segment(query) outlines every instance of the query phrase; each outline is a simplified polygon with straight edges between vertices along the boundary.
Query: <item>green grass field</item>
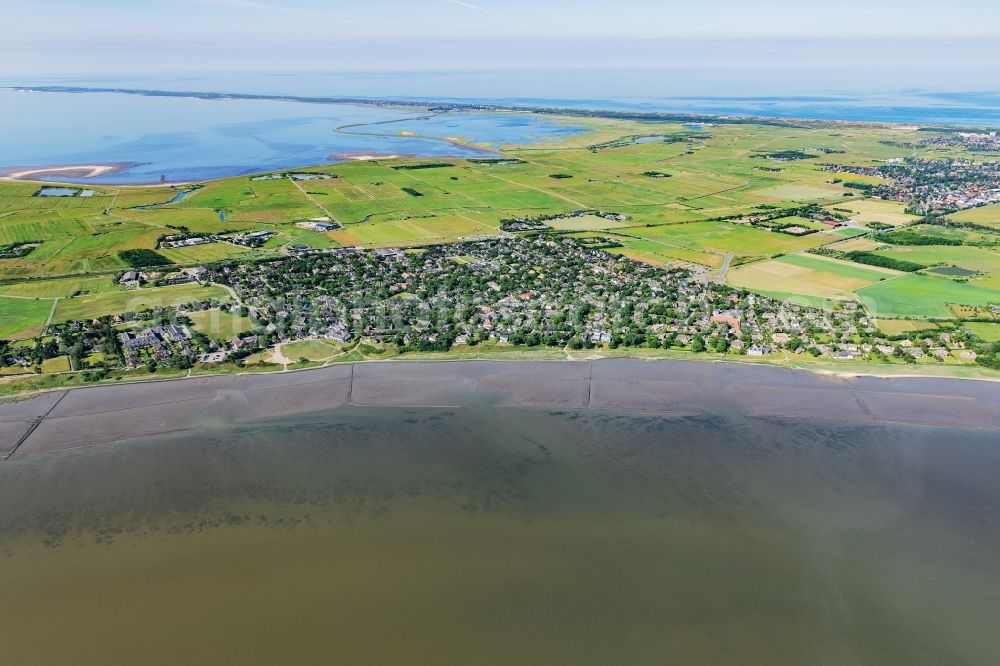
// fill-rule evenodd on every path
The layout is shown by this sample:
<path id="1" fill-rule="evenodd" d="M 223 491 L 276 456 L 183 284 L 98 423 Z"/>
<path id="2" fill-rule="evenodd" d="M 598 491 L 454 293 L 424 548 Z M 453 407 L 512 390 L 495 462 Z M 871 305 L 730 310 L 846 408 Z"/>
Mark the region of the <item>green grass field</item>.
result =
<path id="1" fill-rule="evenodd" d="M 68 372 L 71 368 L 70 367 L 69 356 L 61 356 L 44 360 L 41 367 L 43 372 L 48 373 Z"/>
<path id="2" fill-rule="evenodd" d="M 929 330 L 938 328 L 933 322 L 921 320 L 899 319 L 878 319 L 876 323 L 879 329 L 888 335 L 898 335 L 916 331 Z"/>
<path id="3" fill-rule="evenodd" d="M 963 222 L 971 222 L 1000 229 L 1000 204 L 996 205 L 974 208 L 957 213 L 950 216 L 952 220 Z"/>
<path id="4" fill-rule="evenodd" d="M 782 302 L 786 301 L 793 304 L 822 309 L 830 305 L 833 299 L 825 297 L 807 294 L 796 293 L 765 290 L 753 290 L 759 294 Z"/>
<path id="5" fill-rule="evenodd" d="M 261 252 L 254 252 L 253 250 L 228 243 L 214 243 L 173 249 L 162 249 L 157 252 L 177 264 L 182 265 L 202 263 L 206 263 L 235 258 L 259 256 Z"/>
<path id="6" fill-rule="evenodd" d="M 230 340 L 238 334 L 253 330 L 253 325 L 250 319 L 239 315 L 235 312 L 226 312 L 216 309 L 202 311 L 191 313 L 187 316 L 191 319 L 194 329 L 215 340 L 224 341 Z"/>
<path id="7" fill-rule="evenodd" d="M 862 224 L 873 222 L 879 222 L 895 226 L 908 224 L 920 219 L 916 216 L 910 215 L 905 212 L 906 206 L 900 202 L 867 199 L 863 200 L 847 200 L 838 202 L 827 207 L 832 211 L 847 214 L 854 220 Z"/>
<path id="8" fill-rule="evenodd" d="M 310 361 L 320 361 L 325 360 L 341 352 L 343 347 L 335 342 L 324 340 L 303 340 L 282 345 L 282 352 L 286 357 L 296 363 L 300 358 L 304 358 Z"/>
<path id="9" fill-rule="evenodd" d="M 752 229 L 706 233 L 704 219 L 750 212 L 760 204 L 787 206 L 816 201 L 855 209 L 862 220 L 877 217 L 892 223 L 908 220 L 897 203 L 843 200 L 844 188 L 831 182 L 818 160 L 806 160 L 767 171 L 759 168 L 767 162 L 751 157 L 761 145 L 771 150 L 806 149 L 817 144 L 846 151 L 827 158 L 848 163 L 900 156 L 901 151 L 879 142 L 886 138 L 901 139 L 899 130 L 850 127 L 833 130 L 745 125 L 715 126 L 708 132 L 692 132 L 677 123 L 644 123 L 604 119 L 566 119 L 592 131 L 556 145 L 507 146 L 509 154 L 524 161 L 516 164 L 481 164 L 460 160 L 438 160 L 454 166 L 429 169 L 397 169 L 398 164 L 425 160 L 378 160 L 317 167 L 339 178 L 298 185 L 286 179 L 256 181 L 243 177 L 205 183 L 179 202 L 149 210 L 132 210 L 133 205 L 169 202 L 176 190 L 169 188 L 101 188 L 93 199 L 46 200 L 31 196 L 37 187 L 29 183 L 7 183 L 0 190 L 0 243 L 39 239 L 44 244 L 24 260 L 0 260 L 0 279 L 113 271 L 124 268 L 116 253 L 124 249 L 155 247 L 157 237 L 183 228 L 195 233 L 268 229 L 279 237 L 265 248 L 248 253 L 231 246 L 213 245 L 164 251 L 172 260 L 186 264 L 279 252 L 281 247 L 295 242 L 322 248 L 323 236 L 304 236 L 293 225 L 298 220 L 330 215 L 346 227 L 328 236 L 330 243 L 373 247 L 453 242 L 472 235 L 496 234 L 500 218 L 522 215 L 567 213 L 582 208 L 629 214 L 627 224 L 592 218 L 558 220 L 553 225 L 564 230 L 591 230 L 691 222 L 695 228 L 643 232 L 640 238 L 672 249 L 634 244 L 628 250 L 637 257 L 701 262 L 713 267 L 717 260 L 683 252 L 764 256 L 797 251 L 830 240 L 828 236 L 799 239 L 784 235 L 764 236 Z M 594 152 L 587 148 L 592 142 L 659 133 L 691 135 L 694 142 L 629 144 Z M 568 173 L 572 178 L 552 179 L 552 173 Z M 649 173 L 669 173 L 669 178 L 650 178 Z"/>
<path id="10" fill-rule="evenodd" d="M 149 308 L 174 306 L 192 302 L 215 300 L 222 302 L 232 300 L 229 291 L 217 286 L 203 286 L 194 284 L 147 288 L 139 290 L 98 294 L 60 300 L 53 321 L 62 321 L 82 319 L 94 319 L 100 316 L 139 311 Z"/>
<path id="11" fill-rule="evenodd" d="M 554 229 L 561 231 L 596 231 L 626 227 L 630 226 L 629 221 L 624 221 L 610 220 L 592 215 L 587 215 L 579 217 L 569 217 L 550 220 L 546 221 L 546 224 Z"/>
<path id="12" fill-rule="evenodd" d="M 910 274 L 860 289 L 856 291 L 862 303 L 876 317 L 893 317 L 952 318 L 954 314 L 947 305 L 955 304 L 983 306 L 1000 302 L 1000 291 L 983 288 L 946 279 L 914 274 Z"/>
<path id="13" fill-rule="evenodd" d="M 14 340 L 32 337 L 40 334 L 52 308 L 53 301 L 6 297 L 0 296 L 0 339 Z"/>
<path id="14" fill-rule="evenodd" d="M 124 291 L 125 289 L 108 276 L 82 277 L 52 280 L 39 280 L 0 285 L 0 295 L 18 296 L 36 298 L 64 298 L 78 294 L 82 295 Z"/>
<path id="15" fill-rule="evenodd" d="M 366 246 L 371 247 L 412 245 L 455 242 L 471 236 L 496 235 L 500 233 L 497 225 L 479 221 L 467 216 L 436 216 L 436 215 L 396 221 L 376 221 L 350 225 L 343 229 L 334 231 L 328 233 L 329 238 L 342 246 Z"/>
<path id="16" fill-rule="evenodd" d="M 750 264 L 731 269 L 727 277 L 729 284 L 759 292 L 779 292 L 804 296 L 814 296 L 843 299 L 850 299 L 853 291 L 899 275 L 896 271 L 869 267 L 810 254 L 796 254 Z"/>
<path id="17" fill-rule="evenodd" d="M 845 187 L 823 168 L 826 163 L 871 164 L 876 160 L 936 154 L 932 148 L 908 148 L 922 136 L 910 128 L 853 125 L 793 127 L 718 123 L 697 132 L 678 123 L 566 117 L 565 123 L 589 130 L 550 143 L 503 147 L 516 163 L 494 164 L 458 159 L 434 159 L 447 166 L 419 169 L 398 168 L 428 162 L 421 158 L 380 159 L 302 168 L 335 174 L 337 178 L 300 184 L 284 179 L 256 181 L 245 176 L 204 183 L 174 204 L 175 187 L 97 187 L 94 198 L 35 198 L 36 183 L 0 182 L 0 244 L 37 240 L 41 245 L 26 257 L 0 260 L 0 295 L 60 300 L 55 319 L 99 316 L 154 304 L 143 299 L 162 297 L 151 290 L 124 292 L 115 283 L 116 273 L 127 268 L 117 254 L 126 249 L 155 249 L 160 236 L 186 231 L 199 234 L 262 230 L 277 234 L 260 249 L 247 249 L 224 243 L 159 251 L 170 260 L 185 265 L 281 256 L 292 246 L 416 247 L 499 234 L 502 218 L 561 215 L 548 223 L 559 232 L 594 232 L 616 238 L 623 246 L 612 251 L 654 265 L 695 265 L 718 271 L 728 254 L 736 257 L 727 279 L 733 284 L 805 304 L 852 297 L 853 292 L 875 295 L 871 303 L 893 311 L 950 316 L 949 302 L 981 303 L 1000 288 L 1000 251 L 984 245 L 990 232 L 934 231 L 982 246 L 881 247 L 871 239 L 842 240 L 861 231 L 852 228 L 797 237 L 731 222 L 768 210 L 797 208 L 812 202 L 862 223 L 881 222 L 897 226 L 917 222 L 899 202 L 866 199 L 862 191 Z M 955 265 L 979 272 L 968 284 L 922 276 L 895 277 L 892 272 L 801 254 L 805 250 L 828 243 L 843 251 L 862 249 L 919 263 Z M 0 330 L 29 336 L 44 323 L 51 300 L 13 304 L 7 298 Z M 957 213 L 953 219 L 1000 227 L 1000 205 Z M 304 231 L 296 222 L 332 216 L 343 228 L 327 233 Z M 578 209 L 625 214 L 627 222 L 567 215 Z M 766 157 L 781 150 L 815 153 L 817 157 L 787 162 Z M 685 137 L 680 142 L 633 143 L 632 137 L 659 135 Z M 163 304 L 204 296 L 183 291 L 162 293 Z M 789 213 L 788 221 L 819 230 L 822 224 Z M 879 179 L 853 175 L 845 180 L 872 183 Z M 228 336 L 239 327 L 224 328 L 217 334 Z M 819 154 L 818 146 L 835 152 Z"/>
<path id="18" fill-rule="evenodd" d="M 983 340 L 989 342 L 1000 342 L 1000 323 L 974 322 L 966 322 L 962 325 L 967 328 L 973 333 Z"/>
<path id="19" fill-rule="evenodd" d="M 1000 250 L 976 247 L 958 246 L 895 246 L 890 248 L 875 251 L 876 254 L 926 265 L 946 264 L 986 273 L 995 273 L 1000 272 Z"/>
<path id="20" fill-rule="evenodd" d="M 723 222 L 711 222 L 707 221 L 649 227 L 637 227 L 617 230 L 619 236 L 636 237 L 667 248 L 676 248 L 722 255 L 729 253 L 741 256 L 769 256 L 800 251 L 832 240 L 819 234 L 802 237 L 797 237 L 781 233 L 765 231 L 748 226 Z"/>
<path id="21" fill-rule="evenodd" d="M 926 237 L 956 241 L 972 246 L 995 246 L 1000 243 L 1000 236 L 997 232 L 984 230 L 946 227 L 930 224 L 916 224 L 908 227 L 908 232 L 916 233 Z M 891 238 L 893 233 L 887 234 Z"/>
<path id="22" fill-rule="evenodd" d="M 615 254 L 620 254 L 639 261 L 662 266 L 679 262 L 694 264 L 716 268 L 720 268 L 724 262 L 724 255 L 688 249 L 651 240 L 631 238 L 622 236 L 614 236 L 615 240 L 621 242 L 625 247 L 609 250 Z"/>

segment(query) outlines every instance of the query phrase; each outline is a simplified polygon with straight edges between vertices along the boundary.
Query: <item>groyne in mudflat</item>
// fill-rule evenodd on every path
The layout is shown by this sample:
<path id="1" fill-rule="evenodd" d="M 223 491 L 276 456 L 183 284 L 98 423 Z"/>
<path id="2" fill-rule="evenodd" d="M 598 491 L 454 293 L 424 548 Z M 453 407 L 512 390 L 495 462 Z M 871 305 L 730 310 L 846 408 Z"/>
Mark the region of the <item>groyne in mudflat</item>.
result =
<path id="1" fill-rule="evenodd" d="M 244 423 L 327 410 L 359 408 L 458 408 L 471 403 L 517 408 L 638 411 L 677 416 L 715 412 L 737 412 L 751 417 L 826 420 L 869 424 L 888 423 L 921 426 L 961 427 L 1000 430 L 1000 384 L 955 379 L 904 377 L 899 378 L 847 377 L 765 366 L 691 361 L 615 360 L 589 361 L 517 361 L 382 362 L 339 365 L 291 373 L 205 377 L 133 384 L 106 385 L 52 392 L 0 404 L 0 458 L 14 458 L 191 430 L 214 423 Z"/>

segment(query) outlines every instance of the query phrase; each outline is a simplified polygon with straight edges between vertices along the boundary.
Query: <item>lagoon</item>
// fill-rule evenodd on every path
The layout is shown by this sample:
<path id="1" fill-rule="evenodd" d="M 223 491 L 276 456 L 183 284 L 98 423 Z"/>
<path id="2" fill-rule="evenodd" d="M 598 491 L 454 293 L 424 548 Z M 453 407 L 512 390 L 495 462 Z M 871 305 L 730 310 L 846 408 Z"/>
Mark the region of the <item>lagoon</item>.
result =
<path id="1" fill-rule="evenodd" d="M 65 173 L 34 176 L 43 180 L 97 184 L 141 184 L 196 181 L 342 161 L 359 154 L 470 157 L 494 154 L 487 149 L 509 143 L 532 143 L 575 133 L 581 130 L 555 120 L 522 114 L 452 113 L 436 116 L 407 109 L 270 100 L 210 100 L 180 97 L 150 97 L 124 94 L 31 92 L 0 90 L 0 104 L 6 121 L 0 125 L 0 145 L 4 146 L 1 168 L 77 165 L 125 165 L 124 170 L 85 178 L 71 177 Z M 372 132 L 379 135 L 335 133 L 337 127 L 395 120 L 400 123 L 351 128 L 350 132 Z M 462 145 L 447 139 L 461 139 Z"/>

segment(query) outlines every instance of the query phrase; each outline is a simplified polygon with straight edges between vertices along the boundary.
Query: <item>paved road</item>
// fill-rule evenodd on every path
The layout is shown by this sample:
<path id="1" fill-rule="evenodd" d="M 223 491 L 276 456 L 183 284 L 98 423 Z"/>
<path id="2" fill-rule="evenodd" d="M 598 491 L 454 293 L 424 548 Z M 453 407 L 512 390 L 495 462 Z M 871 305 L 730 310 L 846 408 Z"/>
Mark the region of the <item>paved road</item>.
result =
<path id="1" fill-rule="evenodd" d="M 726 284 L 726 276 L 731 263 L 735 255 L 731 253 L 726 253 L 725 258 L 723 266 L 721 267 L 719 280 L 720 284 Z"/>

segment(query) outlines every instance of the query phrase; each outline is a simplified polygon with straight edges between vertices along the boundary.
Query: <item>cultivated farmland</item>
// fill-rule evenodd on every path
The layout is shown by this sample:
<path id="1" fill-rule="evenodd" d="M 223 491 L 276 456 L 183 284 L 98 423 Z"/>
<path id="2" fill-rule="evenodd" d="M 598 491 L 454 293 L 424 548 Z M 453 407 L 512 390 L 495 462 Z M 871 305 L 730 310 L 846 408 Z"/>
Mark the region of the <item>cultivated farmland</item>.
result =
<path id="1" fill-rule="evenodd" d="M 809 254 L 787 255 L 776 259 L 751 264 L 734 269 L 729 273 L 728 282 L 732 285 L 763 292 L 776 292 L 841 299 L 852 299 L 851 292 L 881 281 L 898 276 L 900 272 L 870 267 Z"/>
<path id="2" fill-rule="evenodd" d="M 881 177 L 830 173 L 831 165 L 874 164 L 879 160 L 936 155 L 918 142 L 925 135 L 906 128 L 814 123 L 799 126 L 711 123 L 703 126 L 597 118 L 565 120 L 589 131 L 544 144 L 504 146 L 502 160 L 380 159 L 305 167 L 330 178 L 299 182 L 279 173 L 273 178 L 238 177 L 183 187 L 95 187 L 94 197 L 38 197 L 36 183 L 0 182 L 0 247 L 29 242 L 34 247 L 25 255 L 0 258 L 0 295 L 58 300 L 55 320 L 120 313 L 136 307 L 227 295 L 187 285 L 168 291 L 124 292 L 115 280 L 128 268 L 118 253 L 134 249 L 153 250 L 180 267 L 280 257 L 312 249 L 417 247 L 504 236 L 501 221 L 541 218 L 552 234 L 593 233 L 609 240 L 610 252 L 660 266 L 684 266 L 718 280 L 725 265 L 727 282 L 743 288 L 814 305 L 857 297 L 891 316 L 954 316 L 949 303 L 983 306 L 1000 301 L 1000 257 L 989 231 L 919 226 L 917 232 L 960 240 L 966 245 L 891 245 L 876 238 L 877 222 L 901 228 L 921 221 L 905 212 L 905 202 L 869 199 L 861 188 L 885 182 Z M 967 283 L 928 275 L 900 275 L 895 271 L 809 254 L 817 247 L 840 257 L 858 251 L 929 266 L 954 266 L 976 272 Z M 4 330 L 13 337 L 33 335 L 46 321 L 54 301 L 6 299 Z M 1000 227 L 996 206 L 972 209 L 950 216 L 955 221 Z M 161 246 L 165 237 L 212 236 L 211 242 L 179 247 Z M 315 231 L 295 225 L 308 220 L 325 220 L 340 226 L 332 231 Z M 232 242 L 234 237 L 254 232 L 271 234 L 261 245 Z M 798 236 L 767 228 L 790 223 L 813 232 Z"/>

